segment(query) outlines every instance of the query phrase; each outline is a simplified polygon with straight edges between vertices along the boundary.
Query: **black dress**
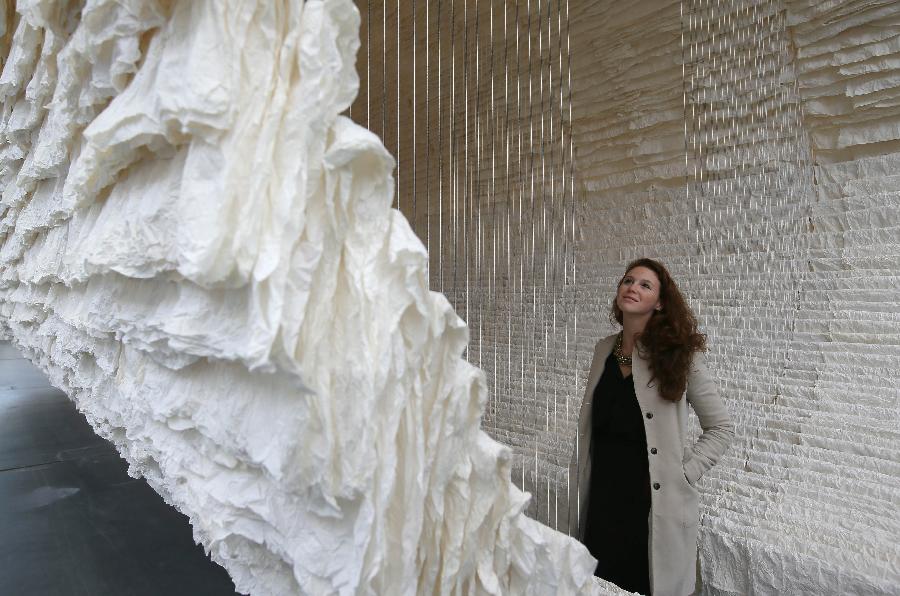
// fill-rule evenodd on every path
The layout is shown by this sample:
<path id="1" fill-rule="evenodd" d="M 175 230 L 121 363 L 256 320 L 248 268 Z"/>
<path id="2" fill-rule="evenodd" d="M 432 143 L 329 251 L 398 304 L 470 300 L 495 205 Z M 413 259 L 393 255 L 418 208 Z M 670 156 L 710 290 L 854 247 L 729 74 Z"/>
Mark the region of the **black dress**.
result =
<path id="1" fill-rule="evenodd" d="M 650 507 L 649 473 L 646 438 L 641 410 L 638 404 L 631 375 L 624 379 L 614 355 L 610 355 L 593 395 L 592 439 L 591 443 L 592 467 L 585 544 L 599 563 L 594 574 L 630 591 L 649 595 L 648 518 Z"/>

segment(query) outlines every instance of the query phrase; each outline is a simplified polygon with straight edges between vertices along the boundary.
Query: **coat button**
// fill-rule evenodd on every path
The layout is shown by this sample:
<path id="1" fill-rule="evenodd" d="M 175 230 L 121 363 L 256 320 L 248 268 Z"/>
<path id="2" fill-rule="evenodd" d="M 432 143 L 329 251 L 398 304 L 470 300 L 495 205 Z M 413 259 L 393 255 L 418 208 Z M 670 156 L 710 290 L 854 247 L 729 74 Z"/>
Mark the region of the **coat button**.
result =
<path id="1" fill-rule="evenodd" d="M 648 412 L 646 415 L 647 420 L 648 419 L 652 419 L 653 418 L 653 414 L 652 412 Z"/>
<path id="2" fill-rule="evenodd" d="M 658 482 L 653 484 L 653 488 L 656 490 L 658 490 L 660 489 L 660 485 Z"/>
<path id="3" fill-rule="evenodd" d="M 654 447 L 650 449 L 650 453 L 655 455 L 656 453 L 657 455 L 657 448 Z"/>

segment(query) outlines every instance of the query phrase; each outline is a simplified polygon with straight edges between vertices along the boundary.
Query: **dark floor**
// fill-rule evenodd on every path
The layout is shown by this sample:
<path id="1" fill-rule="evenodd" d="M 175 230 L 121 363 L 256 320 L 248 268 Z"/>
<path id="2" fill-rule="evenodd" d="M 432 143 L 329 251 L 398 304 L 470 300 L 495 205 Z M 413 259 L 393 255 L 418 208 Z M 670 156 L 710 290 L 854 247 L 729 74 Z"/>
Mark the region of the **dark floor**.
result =
<path id="1" fill-rule="evenodd" d="M 110 444 L 96 435 L 65 394 L 51 387 L 42 373 L 21 356 L 8 342 L 0 342 L 0 594 L 20 596 L 66 596 L 235 595 L 233 584 L 224 569 L 209 560 L 201 547 L 193 543 L 189 520 L 167 504 L 143 481 L 127 477 L 125 463 Z"/>

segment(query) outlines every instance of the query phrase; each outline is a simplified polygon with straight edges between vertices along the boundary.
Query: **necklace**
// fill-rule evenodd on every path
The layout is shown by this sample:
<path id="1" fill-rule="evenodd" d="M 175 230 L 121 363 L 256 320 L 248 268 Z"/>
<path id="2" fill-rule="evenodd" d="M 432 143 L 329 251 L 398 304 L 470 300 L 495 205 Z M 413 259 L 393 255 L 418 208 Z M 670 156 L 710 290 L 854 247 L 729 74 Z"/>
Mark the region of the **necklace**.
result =
<path id="1" fill-rule="evenodd" d="M 632 357 L 629 355 L 627 356 L 623 354 L 622 349 L 623 333 L 621 333 L 617 336 L 614 348 L 613 354 L 618 363 L 623 366 L 632 366 Z"/>

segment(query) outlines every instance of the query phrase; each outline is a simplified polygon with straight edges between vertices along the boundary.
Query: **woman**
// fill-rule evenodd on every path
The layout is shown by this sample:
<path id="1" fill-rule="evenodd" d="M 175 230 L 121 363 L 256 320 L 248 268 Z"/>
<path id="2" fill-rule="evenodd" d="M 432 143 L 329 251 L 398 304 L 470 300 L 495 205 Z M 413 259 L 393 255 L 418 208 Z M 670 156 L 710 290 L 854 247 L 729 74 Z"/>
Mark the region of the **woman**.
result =
<path id="1" fill-rule="evenodd" d="M 694 592 L 697 566 L 698 492 L 694 484 L 723 454 L 734 435 L 732 423 L 704 362 L 705 338 L 698 332 L 696 320 L 664 265 L 648 258 L 631 262 L 619 284 L 610 316 L 623 327 L 621 332 L 597 342 L 579 418 L 578 444 L 573 459 L 572 482 L 579 492 L 571 496 L 570 528 L 599 561 L 595 574 L 631 591 L 658 596 L 683 596 Z M 697 442 L 688 446 L 688 403 L 696 413 L 703 431 Z"/>

